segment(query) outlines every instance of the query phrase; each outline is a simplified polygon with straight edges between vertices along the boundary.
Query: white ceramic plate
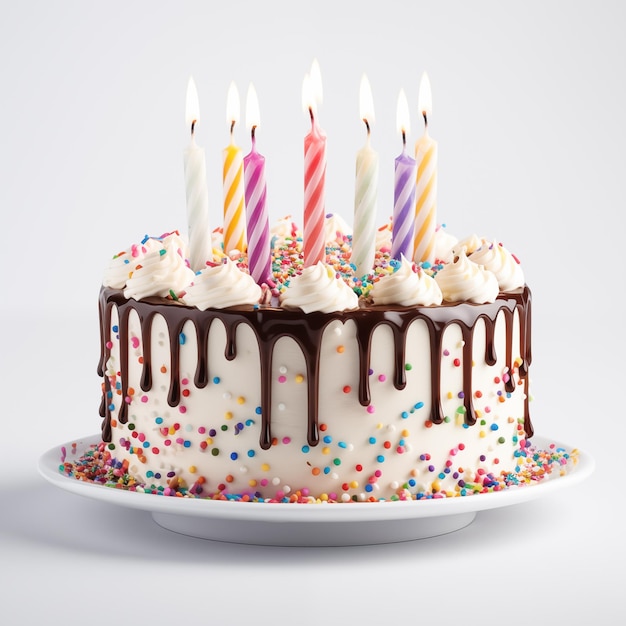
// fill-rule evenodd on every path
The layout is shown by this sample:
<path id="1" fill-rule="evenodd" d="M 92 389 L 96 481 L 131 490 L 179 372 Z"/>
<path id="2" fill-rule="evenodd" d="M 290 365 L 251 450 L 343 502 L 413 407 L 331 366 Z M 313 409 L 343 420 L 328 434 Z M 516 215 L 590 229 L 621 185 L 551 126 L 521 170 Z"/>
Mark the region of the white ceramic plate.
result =
<path id="1" fill-rule="evenodd" d="M 262 545 L 319 546 L 360 545 L 406 541 L 434 536 L 458 530 L 470 524 L 479 511 L 517 504 L 548 495 L 556 490 L 579 483 L 592 473 L 595 465 L 593 458 L 579 448 L 579 462 L 563 476 L 557 472 L 536 484 L 508 488 L 502 491 L 454 498 L 411 501 L 337 504 L 255 503 L 179 498 L 128 491 L 77 480 L 60 473 L 61 451 L 65 448 L 68 460 L 75 460 L 92 445 L 100 442 L 100 435 L 93 435 L 55 446 L 40 457 L 38 468 L 43 477 L 57 487 L 84 496 L 122 506 L 149 511 L 157 524 L 170 530 L 192 536 L 221 541 Z M 532 442 L 538 449 L 546 449 L 552 444 L 570 451 L 573 447 L 551 439 L 534 435 Z"/>

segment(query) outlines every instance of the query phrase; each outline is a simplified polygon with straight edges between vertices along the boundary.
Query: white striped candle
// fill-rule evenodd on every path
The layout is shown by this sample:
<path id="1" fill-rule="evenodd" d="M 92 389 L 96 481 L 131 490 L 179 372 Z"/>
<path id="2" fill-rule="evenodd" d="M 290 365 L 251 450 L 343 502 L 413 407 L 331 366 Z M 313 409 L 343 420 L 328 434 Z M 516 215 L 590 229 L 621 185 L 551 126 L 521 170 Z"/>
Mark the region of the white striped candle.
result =
<path id="1" fill-rule="evenodd" d="M 360 116 L 367 128 L 367 137 L 365 145 L 358 151 L 356 160 L 355 204 L 351 262 L 356 276 L 360 278 L 372 271 L 375 257 L 377 194 L 379 167 L 379 158 L 377 152 L 372 149 L 370 140 L 371 126 L 374 120 L 374 105 L 370 85 L 367 77 L 363 74 L 360 87 Z"/>
<path id="2" fill-rule="evenodd" d="M 192 270 L 197 271 L 203 269 L 206 265 L 206 261 L 213 261 L 211 234 L 209 224 L 205 150 L 196 145 L 195 136 L 195 128 L 199 118 L 199 104 L 197 92 L 194 80 L 190 77 L 188 83 L 186 97 L 186 122 L 191 131 L 191 138 L 190 143 L 184 152 L 184 168 L 188 229 L 189 251 L 189 263 Z"/>

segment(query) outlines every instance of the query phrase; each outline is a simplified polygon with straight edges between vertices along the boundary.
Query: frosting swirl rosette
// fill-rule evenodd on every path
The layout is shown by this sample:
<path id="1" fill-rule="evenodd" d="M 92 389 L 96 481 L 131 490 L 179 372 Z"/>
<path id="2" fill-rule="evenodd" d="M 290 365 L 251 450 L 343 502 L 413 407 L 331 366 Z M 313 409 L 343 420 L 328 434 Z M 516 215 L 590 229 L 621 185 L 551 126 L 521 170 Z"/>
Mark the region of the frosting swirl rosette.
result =
<path id="1" fill-rule="evenodd" d="M 292 309 L 299 308 L 306 314 L 314 311 L 328 313 L 354 309 L 358 308 L 358 295 L 336 274 L 332 268 L 319 261 L 317 264 L 305 268 L 302 273 L 292 278 L 288 286 L 280 295 L 280 302 L 283 307 Z"/>
<path id="2" fill-rule="evenodd" d="M 301 236 L 301 233 L 293 221 L 290 215 L 281 218 L 274 224 L 272 226 L 270 230 L 271 239 L 276 238 L 280 241 L 283 241 L 288 238 Z"/>
<path id="3" fill-rule="evenodd" d="M 441 289 L 444 301 L 453 302 L 465 301 L 475 303 L 487 303 L 496 301 L 499 291 L 498 282 L 494 274 L 468 259 L 464 247 L 456 254 L 452 262 L 448 264 L 435 275 L 435 280 Z"/>
<path id="4" fill-rule="evenodd" d="M 325 239 L 326 243 L 339 242 L 346 236 L 352 235 L 352 229 L 342 217 L 334 213 L 332 214 L 327 214 L 324 223 Z"/>
<path id="5" fill-rule="evenodd" d="M 471 261 L 483 266 L 486 269 L 494 273 L 496 277 L 501 291 L 510 291 L 524 286 L 524 275 L 521 267 L 519 263 L 509 251 L 501 245 L 494 241 L 493 243 L 485 242 L 474 252 L 469 257 Z"/>
<path id="6" fill-rule="evenodd" d="M 450 234 L 445 231 L 443 225 L 437 229 L 435 233 L 433 254 L 435 259 L 447 263 L 451 262 L 453 258 L 453 247 L 458 244 L 458 239 L 453 235 Z"/>
<path id="7" fill-rule="evenodd" d="M 201 310 L 205 310 L 209 308 L 221 309 L 239 305 L 254 305 L 260 301 L 262 294 L 262 289 L 249 274 L 239 269 L 233 261 L 227 257 L 218 265 L 204 268 L 196 274 L 193 281 L 187 288 L 183 298 L 184 302 Z"/>
<path id="8" fill-rule="evenodd" d="M 436 281 L 422 270 L 417 272 L 413 271 L 413 264 L 402 255 L 400 262 L 396 264 L 394 272 L 380 278 L 373 286 L 370 293 L 373 304 L 379 305 L 392 304 L 404 306 L 418 306 L 441 305 L 443 297 L 441 290 Z"/>
<path id="9" fill-rule="evenodd" d="M 103 276 L 103 286 L 121 289 L 125 287 L 130 274 L 133 272 L 137 264 L 139 264 L 146 254 L 156 249 L 160 249 L 162 245 L 159 240 L 147 237 L 139 244 L 134 244 L 127 249 L 113 256 L 105 270 Z"/>
<path id="10" fill-rule="evenodd" d="M 143 256 L 135 266 L 127 281 L 123 296 L 137 300 L 152 296 L 166 297 L 172 293 L 178 295 L 190 283 L 194 276 L 193 272 L 186 263 L 184 256 L 184 243 L 176 232 L 163 237 L 160 241 L 161 246 L 152 244 L 154 247 Z"/>
<path id="11" fill-rule="evenodd" d="M 464 238 L 456 243 L 453 248 L 453 253 L 457 254 L 456 253 L 462 249 L 464 249 L 467 256 L 469 256 L 485 243 L 485 239 L 477 236 L 475 233 Z"/>
<path id="12" fill-rule="evenodd" d="M 377 229 L 376 234 L 376 239 L 375 246 L 376 250 L 385 251 L 390 251 L 392 242 L 392 227 L 390 223 L 388 223 L 383 226 Z"/>

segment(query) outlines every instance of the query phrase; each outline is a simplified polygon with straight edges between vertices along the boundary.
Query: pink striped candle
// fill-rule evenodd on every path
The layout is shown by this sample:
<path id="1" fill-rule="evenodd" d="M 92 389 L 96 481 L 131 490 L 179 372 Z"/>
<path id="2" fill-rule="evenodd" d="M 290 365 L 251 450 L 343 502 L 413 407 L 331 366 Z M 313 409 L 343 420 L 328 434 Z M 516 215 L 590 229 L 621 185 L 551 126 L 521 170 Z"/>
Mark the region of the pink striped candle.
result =
<path id="1" fill-rule="evenodd" d="M 401 90 L 398 98 L 397 117 L 398 132 L 402 135 L 403 147 L 402 152 L 395 160 L 394 208 L 393 215 L 391 256 L 399 261 L 403 255 L 406 259 L 412 259 L 414 242 L 415 194 L 416 161 L 406 153 L 406 135 L 409 129 L 409 118 L 408 105 L 404 91 Z"/>
<path id="2" fill-rule="evenodd" d="M 317 64 L 314 62 L 310 75 L 306 75 L 303 84 L 303 107 L 309 112 L 311 123 L 311 131 L 305 136 L 304 143 L 304 212 L 303 235 L 303 261 L 305 267 L 313 265 L 320 261 L 325 261 L 325 240 L 324 231 L 325 209 L 326 144 L 326 136 L 319 126 L 315 118 L 317 101 L 321 99 L 321 83 Z"/>
<path id="3" fill-rule="evenodd" d="M 244 158 L 245 201 L 246 207 L 248 247 L 248 263 L 251 276 L 259 284 L 266 283 L 271 276 L 271 250 L 269 220 L 266 204 L 265 158 L 256 150 L 256 129 L 259 124 L 259 112 L 257 95 L 254 86 L 250 84 L 247 95 L 246 122 L 251 131 L 252 150 Z"/>

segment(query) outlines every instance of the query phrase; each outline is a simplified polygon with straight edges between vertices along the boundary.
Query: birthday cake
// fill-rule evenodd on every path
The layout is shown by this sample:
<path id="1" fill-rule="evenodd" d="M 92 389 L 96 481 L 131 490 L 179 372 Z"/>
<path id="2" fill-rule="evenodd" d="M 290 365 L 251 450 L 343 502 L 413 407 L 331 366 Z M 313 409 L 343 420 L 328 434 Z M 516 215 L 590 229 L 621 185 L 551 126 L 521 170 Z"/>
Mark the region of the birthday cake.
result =
<path id="1" fill-rule="evenodd" d="M 531 296 L 518 261 L 503 245 L 474 236 L 461 241 L 438 229 L 435 262 L 422 264 L 390 257 L 390 227 L 380 228 L 373 270 L 358 280 L 350 263 L 352 235 L 339 217 L 327 216 L 325 258 L 308 268 L 302 265 L 302 234 L 287 217 L 272 231 L 272 276 L 260 286 L 250 277 L 244 253 L 223 254 L 216 230 L 213 261 L 196 273 L 189 268 L 185 241 L 176 232 L 145 239 L 114 256 L 106 270 L 99 298 L 101 342 L 99 373 L 102 377 L 102 443 L 98 451 L 124 486 L 151 493 L 246 500 L 348 502 L 466 495 L 498 484 L 499 477 L 519 471 L 532 430 L 529 414 L 529 367 L 531 360 Z"/>
<path id="2" fill-rule="evenodd" d="M 316 119 L 317 100 L 308 91 L 320 78 L 314 67 L 302 86 L 312 129 L 304 141 L 304 216 L 302 232 L 289 216 L 270 229 L 265 197 L 264 160 L 255 147 L 258 110 L 250 114 L 252 151 L 244 158 L 234 142 L 233 128 L 238 117 L 238 95 L 231 84 L 227 109 L 231 141 L 223 153 L 224 225 L 209 230 L 204 151 L 194 141 L 198 102 L 193 81 L 189 82 L 187 121 L 191 128 L 191 144 L 185 152 L 188 227 L 186 240 L 177 231 L 143 239 L 115 255 L 106 268 L 99 296 L 102 441 L 74 463 L 64 460 L 60 470 L 78 479 L 157 495 L 257 502 L 342 503 L 453 497 L 494 491 L 540 479 L 571 459 L 566 451 L 537 451 L 530 443 L 531 295 L 518 260 L 501 243 L 472 235 L 460 241 L 436 225 L 436 144 L 426 132 L 416 143 L 414 160 L 406 154 L 406 122 L 399 119 L 404 151 L 396 160 L 393 216 L 377 233 L 375 224 L 378 157 L 368 142 L 373 112 L 367 81 L 362 81 L 362 114 L 368 133 L 367 143 L 357 156 L 354 233 L 338 215 L 325 214 L 325 136 Z M 428 80 L 423 80 L 425 97 L 419 108 L 426 126 L 430 109 Z M 401 90 L 398 115 L 409 107 Z M 247 103 L 256 104 L 256 93 L 250 88 Z"/>

